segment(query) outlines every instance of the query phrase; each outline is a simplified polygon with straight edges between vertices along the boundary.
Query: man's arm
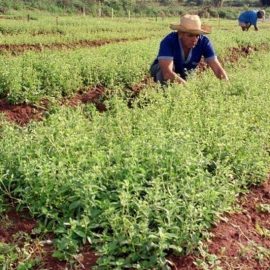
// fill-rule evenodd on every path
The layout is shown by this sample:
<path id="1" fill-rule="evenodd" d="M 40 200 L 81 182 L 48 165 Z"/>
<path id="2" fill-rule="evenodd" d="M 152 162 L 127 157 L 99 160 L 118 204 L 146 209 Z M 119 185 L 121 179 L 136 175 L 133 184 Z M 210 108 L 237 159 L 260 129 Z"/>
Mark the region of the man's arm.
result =
<path id="1" fill-rule="evenodd" d="M 228 80 L 228 76 L 227 76 L 226 72 L 221 65 L 221 64 L 217 58 L 213 58 L 215 59 L 208 60 L 207 62 L 210 67 L 213 71 L 216 77 L 222 80 Z"/>
<path id="2" fill-rule="evenodd" d="M 159 62 L 159 63 L 164 80 L 168 81 L 181 83 L 185 84 L 187 82 L 182 78 L 178 75 L 178 74 L 173 71 L 173 60 L 164 59 L 160 59 Z"/>

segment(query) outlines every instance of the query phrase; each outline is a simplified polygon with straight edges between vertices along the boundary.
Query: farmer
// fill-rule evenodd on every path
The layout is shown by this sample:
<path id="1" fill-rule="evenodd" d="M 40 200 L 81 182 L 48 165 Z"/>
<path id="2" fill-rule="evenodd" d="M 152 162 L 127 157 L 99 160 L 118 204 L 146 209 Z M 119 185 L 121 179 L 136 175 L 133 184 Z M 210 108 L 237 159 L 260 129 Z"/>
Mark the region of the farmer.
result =
<path id="1" fill-rule="evenodd" d="M 209 39 L 204 34 L 210 33 L 210 27 L 204 27 L 201 25 L 201 21 L 198 15 L 191 15 L 187 14 L 180 18 L 180 24 L 175 25 L 171 23 L 170 28 L 177 31 L 172 32 L 169 34 L 161 41 L 158 56 L 154 61 L 150 68 L 150 72 L 155 81 L 165 85 L 167 81 L 176 82 L 185 84 L 188 74 L 196 68 L 200 61 L 202 56 L 213 71 L 217 78 L 221 79 L 228 80 L 228 76 L 218 60 L 213 47 Z"/>
<path id="2" fill-rule="evenodd" d="M 259 19 L 264 19 L 265 17 L 265 11 L 263 10 L 255 11 L 257 10 L 249 10 L 240 14 L 239 19 L 238 17 L 239 27 L 240 25 L 243 31 L 248 31 L 251 25 L 253 25 L 256 32 L 257 30 L 258 32 L 257 21 Z"/>

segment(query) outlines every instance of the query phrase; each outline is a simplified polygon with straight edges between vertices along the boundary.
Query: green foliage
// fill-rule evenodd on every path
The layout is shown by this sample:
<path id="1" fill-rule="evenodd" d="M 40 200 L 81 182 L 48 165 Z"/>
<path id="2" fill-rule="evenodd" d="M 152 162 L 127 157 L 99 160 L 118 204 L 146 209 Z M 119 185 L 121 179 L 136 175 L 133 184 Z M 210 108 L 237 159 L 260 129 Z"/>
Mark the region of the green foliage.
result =
<path id="1" fill-rule="evenodd" d="M 0 93 L 1 97 L 5 97 L 9 95 L 10 91 L 10 89 L 14 89 L 15 92 L 19 92 L 21 89 L 21 71 L 19 67 L 19 63 L 15 59 L 11 59 L 9 62 L 10 66 L 8 68 L 8 64 L 5 60 L 1 59 L 0 60 L 0 70 L 1 74 L 0 85 Z"/>
<path id="2" fill-rule="evenodd" d="M 27 207 L 42 224 L 39 230 L 55 232 L 57 250 L 53 256 L 70 261 L 83 243 L 90 243 L 101 255 L 96 269 L 123 269 L 127 268 L 148 269 L 167 269 L 166 256 L 168 252 L 183 254 L 196 248 L 205 233 L 221 213 L 230 209 L 239 193 L 264 180 L 268 171 L 270 129 L 269 125 L 270 109 L 268 73 L 263 71 L 269 69 L 270 54 L 261 55 L 257 54 L 236 64 L 226 63 L 231 82 L 218 81 L 210 72 L 191 77 L 186 88 L 180 85 L 170 85 L 165 89 L 158 85 L 145 89 L 138 99 L 133 100 L 133 109 L 128 108 L 122 90 L 141 81 L 148 72 L 149 65 L 156 54 L 160 38 L 146 40 L 64 52 L 44 51 L 40 53 L 29 53 L 19 56 L 4 55 L 0 59 L 0 82 L 1 96 L 15 102 L 29 101 L 34 102 L 44 97 L 59 97 L 72 95 L 77 89 L 102 84 L 121 94 L 115 94 L 106 102 L 107 112 L 100 114 L 92 104 L 75 108 L 52 108 L 43 122 L 35 123 L 23 128 L 8 123 L 1 118 L 0 179 L 0 212 L 4 207 L 4 196 L 18 199 L 18 208 Z M 259 44 L 270 40 L 263 30 L 255 34 L 223 30 L 231 22 L 212 20 L 215 30 L 211 36 L 219 55 L 225 55 L 228 47 L 250 44 Z M 54 35 L 65 33 L 76 23 L 83 25 L 85 21 L 77 19 L 63 21 L 58 31 L 51 25 L 40 27 L 10 26 L 5 33 L 35 33 L 48 31 Z M 110 20 L 111 25 L 105 27 L 101 20 L 96 28 L 107 35 L 113 29 L 123 33 L 139 27 L 138 23 L 126 24 L 119 28 Z M 150 20 L 144 20 L 145 29 L 162 29 L 167 22 L 155 22 L 155 28 Z M 4 246 L 15 259 L 18 255 L 11 245 Z M 216 262 L 215 257 L 205 254 L 209 265 L 214 266 Z M 22 269 L 31 269 L 31 262 L 26 262 Z M 269 207 L 260 205 L 259 211 L 267 211 Z M 1 259 L 6 262 L 9 255 L 5 252 Z M 91 35 L 95 29 L 89 27 Z"/>
<path id="3" fill-rule="evenodd" d="M 28 243 L 21 247 L 22 246 L 17 243 L 13 244 L 7 244 L 3 242 L 0 241 L 0 265 L 1 269 L 14 269 L 15 266 L 17 270 L 27 270 L 34 269 L 38 264 L 39 266 L 40 259 L 38 258 L 32 258 L 31 249 Z"/>
<path id="4" fill-rule="evenodd" d="M 97 49 L 90 49 L 66 53 L 51 52 L 40 54 L 29 53 L 17 58 L 3 57 L 0 69 L 0 84 L 2 97 L 7 97 L 9 101 L 13 103 L 26 102 L 38 102 L 41 98 L 48 97 L 54 97 L 70 96 L 75 93 L 78 89 L 100 84 L 106 87 L 113 89 L 120 87 L 129 87 L 139 82 L 143 79 L 149 68 L 148 60 L 150 56 L 154 57 L 152 47 L 146 48 L 144 42 L 137 42 L 128 47 L 116 45 Z"/>
<path id="5" fill-rule="evenodd" d="M 53 255 L 62 259 L 70 258 L 77 251 L 82 243 L 90 243 L 100 253 L 97 269 L 122 269 L 129 268 L 152 269 L 166 269 L 166 254 L 170 251 L 183 254 L 196 248 L 204 233 L 216 220 L 220 213 L 229 210 L 238 194 L 253 184 L 263 181 L 267 174 L 270 159 L 267 151 L 270 137 L 269 119 L 270 111 L 267 79 L 268 73 L 261 73 L 262 69 L 267 71 L 270 55 L 265 53 L 263 62 L 258 60 L 258 56 L 242 62 L 243 66 L 253 62 L 249 69 L 235 70 L 230 83 L 220 82 L 207 73 L 200 77 L 191 79 L 188 88 L 173 84 L 165 90 L 161 88 L 149 88 L 134 102 L 132 110 L 127 107 L 126 102 L 120 97 L 115 96 L 106 102 L 107 112 L 100 114 L 90 105 L 74 109 L 68 108 L 56 108 L 43 123 L 35 123 L 23 129 L 2 122 L 0 158 L 2 162 L 2 187 L 10 187 L 11 196 L 19 198 L 20 206 L 27 206 L 33 215 L 43 222 L 44 229 L 53 231 L 57 237 L 56 244 L 59 250 Z"/>

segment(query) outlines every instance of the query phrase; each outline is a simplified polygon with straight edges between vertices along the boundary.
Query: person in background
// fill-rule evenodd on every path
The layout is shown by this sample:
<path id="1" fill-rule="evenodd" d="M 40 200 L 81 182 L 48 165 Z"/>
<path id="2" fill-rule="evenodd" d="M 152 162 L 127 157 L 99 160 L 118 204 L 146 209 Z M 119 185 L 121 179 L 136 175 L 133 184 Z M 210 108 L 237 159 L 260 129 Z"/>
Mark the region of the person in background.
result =
<path id="1" fill-rule="evenodd" d="M 171 24 L 170 28 L 175 31 L 167 35 L 161 42 L 157 58 L 155 59 L 150 68 L 150 73 L 155 82 L 159 82 L 164 85 L 168 82 L 176 82 L 185 84 L 189 73 L 195 70 L 201 59 L 203 57 L 214 73 L 217 78 L 225 80 L 228 80 L 228 76 L 218 60 L 211 42 L 205 34 L 209 34 L 211 31 L 210 27 L 206 26 L 202 26 L 201 21 L 198 15 L 194 15 L 186 14 L 180 18 L 180 24 Z"/>
<path id="2" fill-rule="evenodd" d="M 265 11 L 263 10 L 255 11 L 257 10 L 247 10 L 249 11 L 242 12 L 238 18 L 239 26 L 241 26 L 242 30 L 244 31 L 248 31 L 251 25 L 253 25 L 256 32 L 257 30 L 258 32 L 257 21 L 259 19 L 264 19 L 265 17 Z"/>

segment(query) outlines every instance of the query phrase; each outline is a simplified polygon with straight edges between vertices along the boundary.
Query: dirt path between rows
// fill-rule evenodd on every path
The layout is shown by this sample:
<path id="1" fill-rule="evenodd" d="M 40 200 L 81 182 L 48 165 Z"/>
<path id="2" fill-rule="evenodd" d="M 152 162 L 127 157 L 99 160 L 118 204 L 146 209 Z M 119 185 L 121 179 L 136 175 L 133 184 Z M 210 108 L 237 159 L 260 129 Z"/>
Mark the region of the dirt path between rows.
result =
<path id="1" fill-rule="evenodd" d="M 82 40 L 65 43 L 60 43 L 58 42 L 46 44 L 39 43 L 33 44 L 0 44 L 0 54 L 9 53 L 13 55 L 19 55 L 23 53 L 28 51 L 41 52 L 45 50 L 65 50 L 69 49 L 69 50 L 81 48 L 93 47 L 97 47 L 109 44 L 124 42 L 131 41 L 136 41 L 146 39 L 144 38 L 113 38 L 115 39 L 99 40 Z"/>
<path id="2" fill-rule="evenodd" d="M 224 215 L 219 223 L 215 225 L 211 231 L 212 235 L 208 242 L 204 242 L 204 251 L 197 255 L 193 254 L 183 257 L 171 257 L 172 265 L 174 270 L 198 270 L 203 268 L 196 267 L 195 262 L 208 267 L 203 269 L 217 269 L 218 265 L 223 270 L 241 269 L 244 270 L 269 270 L 270 266 L 270 177 L 265 183 L 258 187 L 253 187 L 247 195 L 240 198 L 239 203 L 242 209 L 241 212 Z"/>

